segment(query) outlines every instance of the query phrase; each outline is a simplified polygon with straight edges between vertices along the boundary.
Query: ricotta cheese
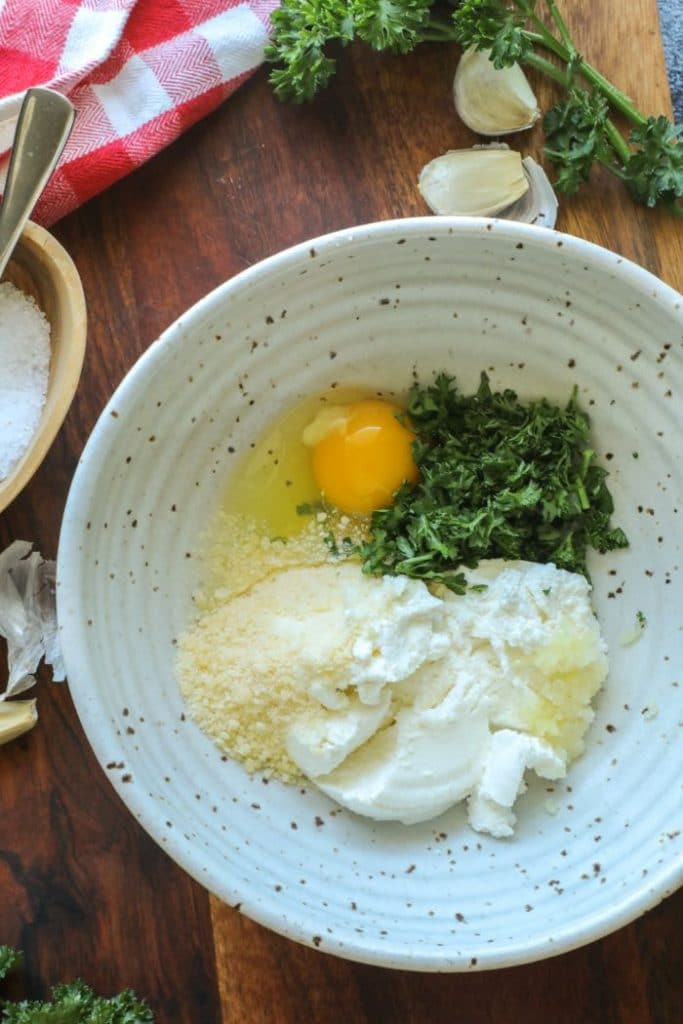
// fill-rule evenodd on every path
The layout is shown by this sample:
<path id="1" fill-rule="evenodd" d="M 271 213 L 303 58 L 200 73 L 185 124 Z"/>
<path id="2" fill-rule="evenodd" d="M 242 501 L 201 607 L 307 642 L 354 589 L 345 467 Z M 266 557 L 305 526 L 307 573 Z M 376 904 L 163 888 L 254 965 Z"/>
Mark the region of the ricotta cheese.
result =
<path id="1" fill-rule="evenodd" d="M 288 780 L 305 775 L 333 799 L 361 815 L 410 823 L 431 819 L 466 798 L 471 827 L 501 837 L 512 835 L 515 822 L 513 807 L 529 770 L 546 779 L 559 779 L 583 748 L 583 736 L 593 717 L 591 702 L 607 674 L 606 648 L 590 604 L 590 588 L 585 578 L 547 565 L 489 561 L 468 573 L 470 587 L 462 597 L 441 589 L 433 594 L 421 581 L 400 577 L 366 577 L 355 562 L 283 568 L 203 615 L 180 643 L 179 666 L 182 689 L 193 717 L 227 752 L 243 761 L 248 770 L 270 771 Z"/>

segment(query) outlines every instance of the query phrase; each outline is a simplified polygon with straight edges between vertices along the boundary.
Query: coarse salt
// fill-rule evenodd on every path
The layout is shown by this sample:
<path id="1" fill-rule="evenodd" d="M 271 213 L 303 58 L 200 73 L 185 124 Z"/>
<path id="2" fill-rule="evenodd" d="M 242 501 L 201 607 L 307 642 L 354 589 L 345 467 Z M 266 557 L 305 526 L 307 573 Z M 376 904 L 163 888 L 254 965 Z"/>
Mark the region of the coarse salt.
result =
<path id="1" fill-rule="evenodd" d="M 8 476 L 27 450 L 38 426 L 46 397 L 50 362 L 50 329 L 48 321 L 33 299 L 9 282 L 0 284 L 0 481 Z"/>

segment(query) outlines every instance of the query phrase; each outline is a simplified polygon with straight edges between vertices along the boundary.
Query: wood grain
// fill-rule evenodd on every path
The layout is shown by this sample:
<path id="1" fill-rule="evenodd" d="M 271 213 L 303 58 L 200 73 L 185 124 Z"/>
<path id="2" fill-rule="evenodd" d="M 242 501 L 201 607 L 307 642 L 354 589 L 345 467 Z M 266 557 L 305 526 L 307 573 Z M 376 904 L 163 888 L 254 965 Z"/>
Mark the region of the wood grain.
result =
<path id="1" fill-rule="evenodd" d="M 291 1024 L 304 1020 L 313 1024 L 409 1024 L 451 1024 L 455 1020 L 470 1024 L 605 1024 L 667 1024 L 680 1021 L 680 938 L 676 935 L 682 902 L 672 899 L 636 926 L 624 929 L 603 941 L 553 959 L 526 966 L 469 975 L 431 975 L 383 969 L 341 961 L 273 935 L 215 901 L 213 905 L 221 997 L 225 1024 Z M 659 936 L 657 953 L 649 945 L 654 936 Z"/>
<path id="2" fill-rule="evenodd" d="M 150 1000 L 160 1024 L 289 1024 L 296 1021 L 416 1024 L 422 1022 L 565 1024 L 672 1024 L 680 1022 L 683 892 L 628 927 L 581 950 L 531 966 L 467 976 L 423 975 L 383 970 L 341 961 L 277 937 L 212 899 L 159 850 L 121 804 L 89 749 L 66 688 L 44 680 L 38 688 L 40 723 L 32 733 L 1 751 L 2 805 L 0 820 L 0 941 L 20 944 L 27 953 L 26 990 L 38 995 L 50 983 L 80 974 L 105 993 L 130 985 Z M 0 546 L 28 537 L 47 555 L 54 555 L 65 498 L 80 452 L 104 404 L 126 371 L 156 336 L 190 304 L 233 273 L 294 242 L 352 224 L 426 212 L 414 185 L 421 165 L 439 152 L 476 141 L 459 123 L 449 97 L 457 50 L 449 46 L 426 46 L 407 58 L 392 58 L 354 49 L 343 53 L 334 86 L 311 107 L 286 107 L 274 101 L 262 70 L 223 106 L 149 163 L 54 229 L 80 269 L 90 312 L 89 346 L 78 396 L 51 452 L 29 487 L 0 517 Z M 564 1 L 581 48 L 649 111 L 669 109 L 655 0 Z M 636 208 L 615 182 L 599 179 L 583 197 L 563 205 L 558 226 L 633 257 L 680 289 L 683 285 L 683 243 L 679 224 Z M 538 134 L 510 142 L 539 150 Z"/>

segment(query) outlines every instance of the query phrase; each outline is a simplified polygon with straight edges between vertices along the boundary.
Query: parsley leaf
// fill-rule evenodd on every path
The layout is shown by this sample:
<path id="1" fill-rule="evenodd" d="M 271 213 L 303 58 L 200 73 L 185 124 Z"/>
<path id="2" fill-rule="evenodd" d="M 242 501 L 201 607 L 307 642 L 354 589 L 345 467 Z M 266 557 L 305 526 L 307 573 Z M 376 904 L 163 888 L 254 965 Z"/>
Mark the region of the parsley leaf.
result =
<path id="1" fill-rule="evenodd" d="M 34 1000 L 23 1000 L 14 1004 L 0 999 L 0 1024 L 153 1024 L 154 1018 L 149 1007 L 128 990 L 110 998 L 97 996 L 84 982 L 77 980 L 71 983 L 53 986 L 50 1001 Z M 0 978 L 24 960 L 22 954 L 6 946 L 0 946 Z"/>
<path id="2" fill-rule="evenodd" d="M 301 102 L 309 100 L 319 91 L 325 87 L 336 68 L 335 61 L 326 54 L 325 49 L 328 43 L 334 39 L 347 44 L 353 37 L 353 25 L 346 4 L 341 0 L 289 0 L 271 13 L 271 22 L 274 32 L 272 41 L 265 49 L 265 60 L 280 62 L 284 65 L 271 71 L 270 79 L 279 98 Z"/>
<path id="3" fill-rule="evenodd" d="M 613 502 L 606 485 L 607 472 L 598 463 L 590 441 L 590 421 L 578 404 L 575 391 L 563 409 L 544 399 L 522 404 L 513 390 L 492 392 L 487 375 L 483 372 L 475 395 L 461 397 L 453 378 L 441 373 L 429 387 L 413 386 L 406 409 L 417 438 L 412 449 L 421 475 L 417 485 L 403 485 L 391 506 L 372 513 L 369 539 L 359 547 L 365 573 L 404 575 L 444 584 L 456 593 L 463 593 L 466 585 L 461 566 L 474 567 L 482 558 L 522 559 L 537 562 L 554 562 L 558 567 L 586 574 L 586 552 L 591 547 L 604 552 L 629 545 L 623 530 L 610 527 Z"/>
<path id="4" fill-rule="evenodd" d="M 421 32 L 428 19 L 433 0 L 367 0 L 360 2 L 356 1 L 348 5 L 356 34 L 361 39 L 377 50 L 388 50 L 399 53 L 408 53 L 422 39 Z"/>
<path id="5" fill-rule="evenodd" d="M 683 125 L 674 125 L 664 117 L 649 117 L 644 125 L 636 128 L 631 132 L 629 140 L 636 148 L 626 163 L 624 170 L 624 178 L 631 194 L 639 201 L 652 208 L 660 202 L 670 205 L 683 196 Z"/>
<path id="6" fill-rule="evenodd" d="M 465 49 L 473 47 L 490 51 L 493 64 L 497 68 L 507 67 L 523 60 L 534 47 L 529 34 L 525 30 L 527 12 L 522 14 L 503 0 L 465 0 L 453 14 L 453 21 L 456 39 Z M 536 3 L 529 3 L 528 7 L 530 13 Z"/>
<path id="7" fill-rule="evenodd" d="M 605 133 L 609 110 L 606 98 L 593 89 L 592 93 L 574 86 L 566 99 L 558 103 L 547 112 L 543 121 L 545 140 L 544 154 L 560 169 L 555 184 L 558 191 L 572 196 L 588 178 L 593 163 L 596 159 L 606 163 L 612 158 L 612 152 Z"/>
<path id="8" fill-rule="evenodd" d="M 278 97 L 298 102 L 308 100 L 327 85 L 336 68 L 336 62 L 328 53 L 329 45 L 336 42 L 345 45 L 357 37 L 375 49 L 407 53 L 423 40 L 433 0 L 296 0 L 286 0 L 271 15 L 273 30 L 272 42 L 265 49 L 265 60 L 278 64 L 270 73 L 270 80 Z"/>
<path id="9" fill-rule="evenodd" d="M 11 970 L 20 965 L 23 961 L 23 955 L 18 951 L 8 946 L 0 946 L 0 979 L 4 978 Z"/>

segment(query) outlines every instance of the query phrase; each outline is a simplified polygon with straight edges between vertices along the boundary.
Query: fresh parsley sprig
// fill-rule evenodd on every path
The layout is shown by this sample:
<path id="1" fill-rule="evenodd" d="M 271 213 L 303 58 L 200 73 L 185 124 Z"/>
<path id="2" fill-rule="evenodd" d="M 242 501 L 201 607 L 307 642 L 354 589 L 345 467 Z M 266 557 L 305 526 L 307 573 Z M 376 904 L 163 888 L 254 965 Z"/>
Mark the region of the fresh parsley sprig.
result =
<path id="1" fill-rule="evenodd" d="M 551 562 L 564 569 L 587 574 L 586 555 L 590 547 L 605 552 L 629 545 L 623 530 L 610 526 L 613 502 L 606 484 L 607 471 L 600 466 L 591 444 L 589 418 L 579 406 L 574 392 L 564 409 L 543 399 L 523 404 L 512 389 L 494 393 L 484 372 L 475 395 L 461 396 L 452 377 L 441 373 L 429 387 L 413 386 L 406 408 L 415 434 L 414 457 L 421 474 L 417 485 L 403 485 L 391 506 L 372 514 L 369 539 L 359 547 L 365 573 L 405 575 L 443 584 L 458 594 L 464 592 L 466 584 L 461 566 L 475 567 L 484 558 L 522 559 L 537 562 Z"/>
<path id="2" fill-rule="evenodd" d="M 631 100 L 579 54 L 556 0 L 460 0 L 450 19 L 434 13 L 441 6 L 433 0 L 284 0 L 272 16 L 273 36 L 265 57 L 276 65 L 269 76 L 279 98 L 300 102 L 308 100 L 327 85 L 337 66 L 329 48 L 359 40 L 378 50 L 406 53 L 425 41 L 457 41 L 463 46 L 490 51 L 494 66 L 501 68 L 518 62 L 553 79 L 566 94 L 544 117 L 545 153 L 557 169 L 557 191 L 572 195 L 586 182 L 596 161 L 621 179 L 635 200 L 649 207 L 663 205 L 675 216 L 683 216 L 683 128 L 664 117 L 644 117 Z M 624 135 L 611 118 L 618 111 L 631 126 Z M 542 6 L 549 17 L 550 25 L 540 16 Z"/>
<path id="3" fill-rule="evenodd" d="M 109 998 L 97 996 L 90 987 L 80 980 L 54 986 L 49 1000 L 23 1000 L 17 1003 L 0 1000 L 0 1024 L 153 1024 L 154 1018 L 149 1007 L 128 990 Z M 22 953 L 7 946 L 0 946 L 0 979 L 23 962 Z"/>
<path id="4" fill-rule="evenodd" d="M 329 45 L 335 43 L 346 45 L 357 38 L 377 50 L 407 53 L 424 39 L 433 0 L 298 0 L 285 0 L 271 15 L 273 30 L 272 42 L 265 49 L 266 60 L 282 65 L 271 72 L 270 79 L 278 97 L 300 103 L 311 98 L 325 86 L 336 69 L 336 60 L 329 56 Z"/>
<path id="5" fill-rule="evenodd" d="M 622 179 L 634 199 L 650 207 L 663 204 L 676 216 L 683 216 L 679 201 L 683 195 L 683 126 L 673 124 L 663 116 L 646 118 L 626 95 L 612 84 L 578 52 L 555 0 L 543 0 L 552 20 L 553 30 L 538 15 L 539 0 L 464 0 L 453 15 L 456 37 L 463 47 L 490 50 L 494 66 L 501 68 L 517 63 L 531 67 L 550 77 L 566 89 L 566 97 L 548 112 L 544 118 L 545 154 L 560 169 L 556 184 L 558 191 L 571 195 L 588 179 L 593 163 L 598 162 Z M 608 115 L 611 110 L 619 112 L 633 126 L 625 138 Z"/>
<path id="6" fill-rule="evenodd" d="M 0 980 L 4 978 L 8 973 L 23 963 L 23 956 L 20 951 L 8 946 L 0 946 Z"/>

